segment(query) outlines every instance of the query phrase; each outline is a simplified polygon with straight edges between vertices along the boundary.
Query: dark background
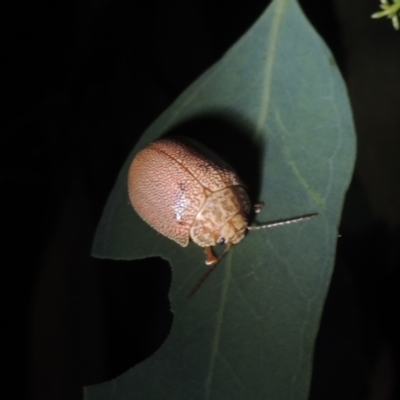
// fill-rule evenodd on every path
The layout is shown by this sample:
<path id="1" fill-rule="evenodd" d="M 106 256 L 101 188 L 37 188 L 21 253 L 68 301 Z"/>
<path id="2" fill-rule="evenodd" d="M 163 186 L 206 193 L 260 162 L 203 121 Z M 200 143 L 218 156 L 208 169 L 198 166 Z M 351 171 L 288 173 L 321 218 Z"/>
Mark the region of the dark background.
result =
<path id="1" fill-rule="evenodd" d="M 266 1 L 250 0 L 241 3 L 222 0 L 176 0 L 147 2 L 142 0 L 91 0 L 60 3 L 48 0 L 18 2 L 7 0 L 0 5 L 2 69 L 2 103 L 0 161 L 2 228 L 2 274 L 1 285 L 5 339 L 2 344 L 3 381 L 21 400 L 82 399 L 82 386 L 113 378 L 153 353 L 164 341 L 172 321 L 166 300 L 170 276 L 168 264 L 151 259 L 138 263 L 97 260 L 90 257 L 91 242 L 104 205 L 120 167 L 143 131 L 183 90 L 226 51 L 255 20 L 266 6 Z M 399 398 L 399 333 L 397 328 L 400 248 L 400 35 L 387 20 L 372 21 L 369 16 L 378 9 L 378 0 L 305 0 L 300 3 L 312 23 L 331 48 L 347 83 L 354 112 L 358 138 L 358 160 L 354 179 L 347 197 L 338 245 L 337 263 L 318 338 L 311 394 L 312 399 L 357 399 L 382 400 Z"/>

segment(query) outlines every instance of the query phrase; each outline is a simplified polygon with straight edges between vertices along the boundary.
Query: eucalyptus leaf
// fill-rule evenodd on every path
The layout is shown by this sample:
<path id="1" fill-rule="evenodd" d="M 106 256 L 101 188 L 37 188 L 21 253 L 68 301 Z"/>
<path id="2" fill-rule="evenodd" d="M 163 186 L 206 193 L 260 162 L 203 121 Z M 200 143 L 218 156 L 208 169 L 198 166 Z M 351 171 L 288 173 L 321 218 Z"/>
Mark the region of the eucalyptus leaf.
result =
<path id="1" fill-rule="evenodd" d="M 355 156 L 355 136 L 350 108 L 344 84 L 330 52 L 305 18 L 296 0 L 275 0 L 242 38 L 211 68 L 185 91 L 146 131 L 124 165 L 106 206 L 95 237 L 93 252 L 96 257 L 129 260 L 159 255 L 169 261 L 172 267 L 171 307 L 174 314 L 173 327 L 163 346 L 151 357 L 112 381 L 85 388 L 85 400 L 116 399 L 307 399 L 311 377 L 313 349 L 333 267 L 338 227 L 344 196 L 351 177 Z M 218 153 L 234 167 L 248 186 L 253 201 L 261 200 L 266 204 L 254 223 L 279 220 L 317 212 L 318 216 L 311 220 L 285 226 L 250 232 L 245 239 L 232 249 L 192 298 L 187 299 L 187 294 L 205 269 L 203 249 L 191 243 L 186 249 L 160 235 L 141 220 L 130 205 L 127 193 L 127 172 L 134 155 L 150 142 L 166 134 L 182 134 L 196 138 Z"/>

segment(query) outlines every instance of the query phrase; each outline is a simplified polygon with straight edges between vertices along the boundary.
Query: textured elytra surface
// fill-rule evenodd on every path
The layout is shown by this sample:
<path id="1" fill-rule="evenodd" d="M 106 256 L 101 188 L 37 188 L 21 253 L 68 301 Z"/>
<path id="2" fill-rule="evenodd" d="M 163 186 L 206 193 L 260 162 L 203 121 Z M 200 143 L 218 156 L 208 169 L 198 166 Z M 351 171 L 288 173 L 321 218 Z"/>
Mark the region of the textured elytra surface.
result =
<path id="1" fill-rule="evenodd" d="M 130 167 L 128 178 L 128 190 L 131 203 L 139 216 L 160 233 L 173 240 L 182 246 L 187 246 L 189 239 L 189 231 L 198 213 L 202 208 L 210 192 L 216 192 L 227 187 L 237 185 L 241 183 L 235 172 L 227 165 L 215 158 L 211 158 L 193 145 L 189 144 L 177 139 L 163 139 L 152 143 L 137 154 Z"/>

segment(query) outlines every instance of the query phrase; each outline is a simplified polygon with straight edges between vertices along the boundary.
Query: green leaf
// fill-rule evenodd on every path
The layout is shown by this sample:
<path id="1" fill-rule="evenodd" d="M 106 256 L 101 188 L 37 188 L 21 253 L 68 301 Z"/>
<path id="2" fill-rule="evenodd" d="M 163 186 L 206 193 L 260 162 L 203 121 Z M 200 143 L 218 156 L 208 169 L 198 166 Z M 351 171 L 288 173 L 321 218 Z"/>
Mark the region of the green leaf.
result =
<path id="1" fill-rule="evenodd" d="M 117 259 L 135 259 L 159 255 L 171 262 L 173 272 L 170 296 L 174 319 L 172 330 L 162 347 L 151 357 L 113 381 L 85 388 L 85 400 L 116 399 L 307 399 L 312 367 L 313 348 L 333 266 L 338 226 L 345 192 L 351 177 L 355 155 L 355 139 L 351 113 L 345 87 L 330 52 L 306 20 L 295 0 L 276 0 L 242 38 L 211 68 L 180 96 L 176 102 L 146 131 L 124 165 L 104 211 L 95 239 L 93 253 L 98 257 Z M 317 212 L 318 216 L 310 221 L 252 232 L 228 254 L 193 297 L 188 300 L 186 296 L 205 269 L 203 249 L 191 243 L 186 249 L 158 234 L 139 218 L 129 204 L 126 181 L 129 164 L 139 149 L 166 133 L 192 135 L 223 154 L 247 183 L 254 198 L 264 201 L 266 206 L 257 217 L 258 223 Z"/>

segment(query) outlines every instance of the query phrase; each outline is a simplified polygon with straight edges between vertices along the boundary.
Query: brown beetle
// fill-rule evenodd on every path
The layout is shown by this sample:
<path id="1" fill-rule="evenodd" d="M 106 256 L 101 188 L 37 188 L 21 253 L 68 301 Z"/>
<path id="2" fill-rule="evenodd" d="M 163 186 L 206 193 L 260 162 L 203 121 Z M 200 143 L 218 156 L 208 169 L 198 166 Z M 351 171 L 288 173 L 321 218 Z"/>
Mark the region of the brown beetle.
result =
<path id="1" fill-rule="evenodd" d="M 213 153 L 187 139 L 165 138 L 151 143 L 137 154 L 130 167 L 128 178 L 128 187 L 129 197 L 132 205 L 141 218 L 158 232 L 184 247 L 188 245 L 190 239 L 200 246 L 205 248 L 206 262 L 210 267 L 188 295 L 193 294 L 206 278 L 218 262 L 229 249 L 243 239 L 247 230 L 259 229 L 301 221 L 315 216 L 315 214 L 259 226 L 248 226 L 248 219 L 251 209 L 251 203 L 243 184 L 233 169 Z M 218 259 L 212 252 L 212 246 L 225 243 L 226 249 Z M 260 206 L 256 204 L 256 210 L 260 211 Z"/>

